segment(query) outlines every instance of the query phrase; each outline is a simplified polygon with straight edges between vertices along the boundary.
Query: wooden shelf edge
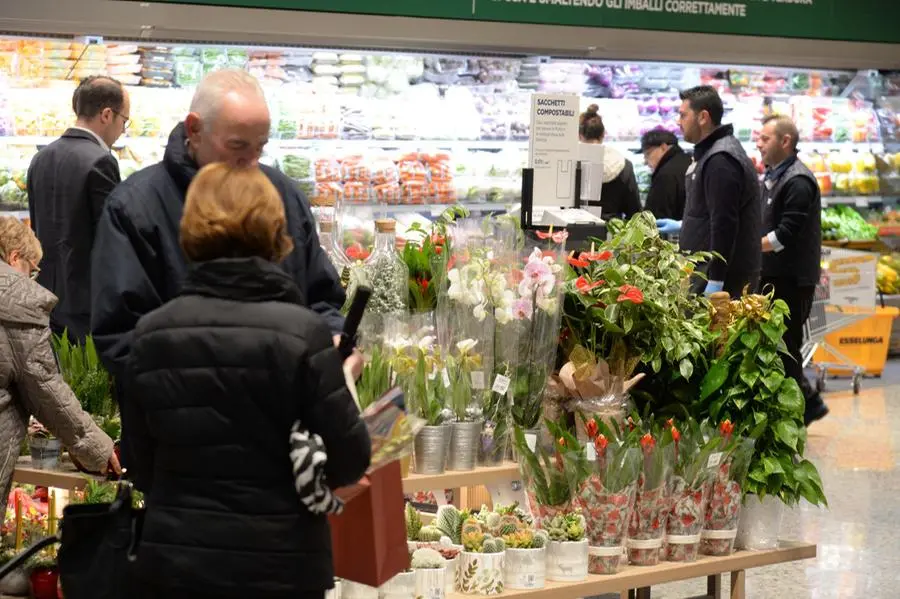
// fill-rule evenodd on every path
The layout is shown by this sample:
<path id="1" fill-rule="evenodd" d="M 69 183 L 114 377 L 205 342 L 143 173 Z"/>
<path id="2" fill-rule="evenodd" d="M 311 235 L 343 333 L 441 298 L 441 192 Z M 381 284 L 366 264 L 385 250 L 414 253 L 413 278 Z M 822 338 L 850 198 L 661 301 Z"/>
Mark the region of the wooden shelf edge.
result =
<path id="1" fill-rule="evenodd" d="M 740 551 L 728 557 L 714 557 L 702 556 L 694 563 L 663 562 L 656 566 L 649 567 L 627 566 L 618 574 L 607 576 L 590 575 L 586 581 L 570 583 L 548 582 L 545 588 L 525 591 L 506 591 L 497 598 L 536 599 L 570 599 L 574 597 L 588 597 L 611 593 L 619 593 L 632 589 L 656 586 L 662 584 L 796 561 L 816 558 L 817 545 L 790 541 L 782 541 L 778 549 L 763 551 Z M 464 599 L 467 595 L 455 593 L 448 595 L 448 599 Z"/>
<path id="2" fill-rule="evenodd" d="M 92 479 L 99 480 L 106 480 L 99 477 L 80 472 L 69 462 L 61 461 L 61 469 L 53 470 L 45 470 L 33 468 L 29 457 L 19 457 L 13 476 L 13 481 L 22 484 L 27 484 L 65 489 L 70 491 L 83 489 L 87 481 Z"/>
<path id="3" fill-rule="evenodd" d="M 520 476 L 518 466 L 515 462 L 505 462 L 498 466 L 490 466 L 480 467 L 471 471 L 449 471 L 436 475 L 429 475 L 411 474 L 403 479 L 403 492 L 407 493 L 478 486 L 493 482 L 517 480 Z"/>

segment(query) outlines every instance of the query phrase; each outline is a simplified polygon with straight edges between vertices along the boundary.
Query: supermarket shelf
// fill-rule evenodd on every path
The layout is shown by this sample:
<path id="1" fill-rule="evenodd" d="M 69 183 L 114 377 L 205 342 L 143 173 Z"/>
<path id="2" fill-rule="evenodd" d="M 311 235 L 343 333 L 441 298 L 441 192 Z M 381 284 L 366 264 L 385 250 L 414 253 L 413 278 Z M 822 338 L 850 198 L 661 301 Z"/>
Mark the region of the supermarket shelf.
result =
<path id="1" fill-rule="evenodd" d="M 374 214 L 424 213 L 433 216 L 439 216 L 447 209 L 455 205 L 463 206 L 471 212 L 507 212 L 514 203 L 461 203 L 457 204 L 437 204 L 433 205 L 411 204 L 392 205 L 374 204 L 361 204 L 357 205 L 345 204 L 342 209 L 345 216 L 353 216 L 360 214 L 367 216 Z"/>
<path id="2" fill-rule="evenodd" d="M 437 475 L 429 475 L 411 474 L 403 480 L 403 489 L 405 493 L 484 485 L 490 482 L 516 480 L 519 475 L 518 465 L 513 462 L 506 462 L 498 466 L 481 467 L 472 471 L 452 471 Z M 63 459 L 58 470 L 40 470 L 32 467 L 30 456 L 19 457 L 12 479 L 19 483 L 53 487 L 71 490 L 82 489 L 89 479 L 103 480 L 100 478 L 78 472 L 71 462 Z"/>
<path id="3" fill-rule="evenodd" d="M 25 219 L 30 218 L 30 214 L 28 210 L 18 210 L 14 211 L 0 210 L 0 215 L 5 216 L 13 216 L 20 219 Z"/>
<path id="4" fill-rule="evenodd" d="M 466 487 L 474 487 L 494 482 L 511 481 L 519 478 L 519 472 L 518 465 L 513 462 L 505 462 L 498 466 L 490 466 L 480 467 L 472 471 L 450 471 L 437 475 L 431 475 L 411 474 L 403 479 L 403 493 L 409 493 L 442 489 L 452 489 Z"/>
<path id="5" fill-rule="evenodd" d="M 874 205 L 881 205 L 886 203 L 895 202 L 900 198 L 892 196 L 871 195 L 873 196 L 827 196 L 822 198 L 822 204 L 823 208 L 832 205 L 852 205 L 858 207 L 865 208 Z"/>
<path id="6" fill-rule="evenodd" d="M 817 558 L 817 546 L 812 544 L 781 540 L 779 549 L 760 551 L 740 551 L 728 557 L 716 557 L 702 556 L 692 563 L 663 562 L 656 566 L 646 567 L 626 566 L 618 574 L 606 576 L 590 575 L 585 581 L 569 583 L 546 582 L 546 588 L 524 591 L 506 591 L 496 597 L 502 598 L 542 599 L 570 599 L 574 597 L 587 597 L 610 593 L 621 593 L 632 589 L 647 588 L 672 582 L 736 572 L 783 563 Z M 448 599 L 463 599 L 466 595 L 456 593 L 448 595 Z M 745 595 L 732 592 L 731 596 L 743 599 Z M 743 577 L 740 585 L 743 591 Z"/>

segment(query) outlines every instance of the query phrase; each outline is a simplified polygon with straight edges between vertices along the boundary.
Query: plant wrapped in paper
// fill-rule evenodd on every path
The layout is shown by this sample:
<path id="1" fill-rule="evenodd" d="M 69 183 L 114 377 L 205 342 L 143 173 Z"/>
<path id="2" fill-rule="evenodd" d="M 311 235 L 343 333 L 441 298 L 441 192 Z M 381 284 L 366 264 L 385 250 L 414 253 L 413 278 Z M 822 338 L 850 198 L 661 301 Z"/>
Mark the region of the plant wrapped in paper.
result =
<path id="1" fill-rule="evenodd" d="M 663 432 L 646 432 L 640 438 L 639 443 L 643 456 L 643 467 L 639 478 L 633 513 L 629 521 L 627 546 L 629 564 L 641 566 L 652 566 L 658 564 L 666 525 L 665 521 L 669 503 L 668 493 L 674 464 L 674 440 L 670 429 Z"/>
<path id="2" fill-rule="evenodd" d="M 727 337 L 719 358 L 714 362 L 704 380 L 695 413 L 701 417 L 707 416 L 714 421 L 726 419 L 742 424 L 751 431 L 749 436 L 756 440 L 744 492 L 756 495 L 761 499 L 771 494 L 789 506 L 796 505 L 802 497 L 814 505 L 827 505 L 820 477 L 814 465 L 803 457 L 806 441 L 806 431 L 803 421 L 805 400 L 795 380 L 786 376 L 780 351 L 785 351 L 783 340 L 789 309 L 782 300 L 773 300 L 773 295 L 750 295 L 745 292 L 743 298 L 732 302 Z"/>
<path id="3" fill-rule="evenodd" d="M 710 456 L 710 464 L 713 468 L 713 477 L 710 483 L 709 499 L 702 532 L 701 553 L 714 556 L 729 556 L 733 551 L 739 523 L 744 488 L 754 448 L 754 440 L 735 434 L 735 427 L 730 420 L 726 419 L 709 436 L 716 444 L 716 452 Z"/>
<path id="4" fill-rule="evenodd" d="M 544 421 L 554 440 L 552 447 L 548 447 L 538 441 L 533 433 L 527 433 L 517 426 L 515 430 L 515 444 L 519 458 L 519 465 L 525 484 L 529 510 L 539 523 L 546 519 L 569 513 L 574 509 L 573 499 L 577 490 L 590 472 L 590 468 L 583 448 L 574 436 L 566 430 L 564 422 Z"/>
<path id="5" fill-rule="evenodd" d="M 580 508 L 585 518 L 587 535 L 590 547 L 589 571 L 594 574 L 615 574 L 619 568 L 635 496 L 643 456 L 637 446 L 638 433 L 634 430 L 623 430 L 616 424 L 609 426 L 599 418 L 586 419 L 585 427 L 588 438 L 587 445 L 579 449 L 590 457 L 591 467 L 588 477 L 581 483 L 573 502 L 574 507 Z"/>
<path id="6" fill-rule="evenodd" d="M 461 206 L 453 206 L 446 209 L 431 225 L 430 229 L 425 229 L 419 222 L 414 222 L 406 231 L 407 240 L 401 255 L 409 271 L 409 304 L 411 312 L 422 313 L 434 311 L 437 307 L 438 292 L 444 285 L 447 272 L 447 265 L 451 251 L 451 241 L 448 235 L 448 230 L 457 219 L 468 217 L 469 211 Z"/>
<path id="7" fill-rule="evenodd" d="M 694 421 L 688 421 L 680 425 L 669 419 L 667 423 L 673 439 L 675 458 L 674 472 L 669 493 L 669 507 L 666 520 L 666 540 L 664 546 L 664 556 L 667 561 L 692 562 L 696 560 L 701 542 L 701 533 L 705 519 L 711 480 L 714 473 L 714 462 L 710 458 L 717 452 L 719 444 L 717 438 L 705 441 L 700 426 Z"/>
<path id="8" fill-rule="evenodd" d="M 671 402 L 688 405 L 696 398 L 699 383 L 708 361 L 709 347 L 717 334 L 709 330 L 710 314 L 707 300 L 690 295 L 689 281 L 697 266 L 710 258 L 710 254 L 683 255 L 676 245 L 661 239 L 652 214 L 644 212 L 627 222 L 613 221 L 609 223 L 611 238 L 589 252 L 570 256 L 564 322 L 567 352 L 579 345 L 587 350 L 596 362 L 606 361 L 611 378 L 625 381 L 632 377 L 636 369 L 648 375 L 635 391 L 641 391 L 642 403 L 654 403 L 654 412 L 659 413 Z"/>

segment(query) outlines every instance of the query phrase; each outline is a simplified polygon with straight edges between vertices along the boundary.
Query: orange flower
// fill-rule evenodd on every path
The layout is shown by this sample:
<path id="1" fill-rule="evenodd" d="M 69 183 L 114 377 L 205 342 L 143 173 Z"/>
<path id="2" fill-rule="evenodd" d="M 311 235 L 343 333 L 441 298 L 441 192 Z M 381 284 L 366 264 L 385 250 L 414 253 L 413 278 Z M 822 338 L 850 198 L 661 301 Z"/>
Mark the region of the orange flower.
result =
<path id="1" fill-rule="evenodd" d="M 655 447 L 656 441 L 653 437 L 651 433 L 647 433 L 641 438 L 640 443 L 645 452 L 649 452 Z"/>
<path id="2" fill-rule="evenodd" d="M 570 253 L 567 259 L 568 263 L 573 267 L 580 268 L 588 268 L 591 263 L 582 257 L 575 258 L 574 253 Z"/>
<path id="3" fill-rule="evenodd" d="M 600 434 L 594 440 L 594 446 L 597 454 L 600 456 L 604 455 L 606 449 L 608 445 L 608 440 L 604 435 Z"/>
<path id="4" fill-rule="evenodd" d="M 559 446 L 564 449 L 566 446 L 566 441 L 564 437 L 560 437 L 557 441 Z"/>
<path id="5" fill-rule="evenodd" d="M 580 276 L 576 281 L 575 285 L 578 292 L 584 295 L 588 295 L 595 289 L 600 286 L 604 283 L 603 281 L 591 282 L 583 276 Z"/>
<path id="6" fill-rule="evenodd" d="M 598 426 L 595 420 L 591 418 L 586 424 L 586 431 L 590 439 L 596 438 L 599 432 Z"/>
<path id="7" fill-rule="evenodd" d="M 680 441 L 681 435 L 681 434 L 678 429 L 674 426 L 671 427 L 671 432 L 673 439 L 676 444 Z"/>
<path id="8" fill-rule="evenodd" d="M 568 236 L 568 232 L 564 230 L 561 230 L 554 233 L 553 231 L 553 227 L 551 226 L 548 232 L 536 231 L 536 235 L 540 240 L 544 240 L 551 239 L 554 243 L 561 244 L 567 240 Z"/>
<path id="9" fill-rule="evenodd" d="M 434 248 L 434 250 L 437 255 L 441 255 L 443 251 L 443 246 L 439 245 L 435 245 Z"/>
<path id="10" fill-rule="evenodd" d="M 727 419 L 721 423 L 720 427 L 720 431 L 724 436 L 728 437 L 733 433 L 734 427 L 733 423 Z"/>
<path id="11" fill-rule="evenodd" d="M 590 262 L 605 261 L 610 259 L 613 255 L 612 251 L 607 250 L 598 253 L 590 252 L 581 254 L 581 258 Z"/>
<path id="12" fill-rule="evenodd" d="M 637 305 L 644 303 L 644 296 L 641 290 L 636 287 L 629 285 L 624 285 L 619 288 L 620 294 L 616 301 L 620 303 L 627 301 L 631 302 Z"/>

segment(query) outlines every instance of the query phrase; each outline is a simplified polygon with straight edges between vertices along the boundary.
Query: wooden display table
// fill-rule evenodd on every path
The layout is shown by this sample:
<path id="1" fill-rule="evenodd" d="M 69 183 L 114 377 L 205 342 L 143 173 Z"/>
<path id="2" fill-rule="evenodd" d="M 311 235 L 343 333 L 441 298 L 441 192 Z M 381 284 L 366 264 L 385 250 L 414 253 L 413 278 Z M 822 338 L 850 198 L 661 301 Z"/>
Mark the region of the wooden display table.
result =
<path id="1" fill-rule="evenodd" d="M 91 479 L 98 480 L 106 480 L 102 477 L 89 475 L 78 471 L 70 461 L 64 459 L 60 461 L 60 467 L 55 470 L 42 470 L 31 467 L 31 457 L 23 456 L 18 459 L 13 475 L 13 479 L 16 483 L 59 488 L 70 491 L 83 489 L 87 480 Z"/>
<path id="2" fill-rule="evenodd" d="M 510 598 L 521 599 L 570 599 L 615 593 L 627 598 L 630 592 L 639 599 L 649 599 L 651 586 L 697 578 L 708 577 L 708 597 L 719 599 L 724 598 L 721 580 L 722 573 L 731 573 L 731 599 L 745 599 L 745 570 L 789 562 L 815 558 L 817 553 L 816 546 L 811 544 L 783 541 L 778 549 L 766 551 L 741 551 L 727 557 L 714 557 L 702 556 L 694 563 L 663 562 L 653 567 L 626 566 L 618 574 L 607 576 L 589 576 L 587 580 L 575 583 L 562 583 L 548 582 L 544 589 L 524 591 L 508 591 L 496 597 L 500 599 Z M 457 594 L 448 595 L 448 599 L 464 599 L 472 596 Z"/>

